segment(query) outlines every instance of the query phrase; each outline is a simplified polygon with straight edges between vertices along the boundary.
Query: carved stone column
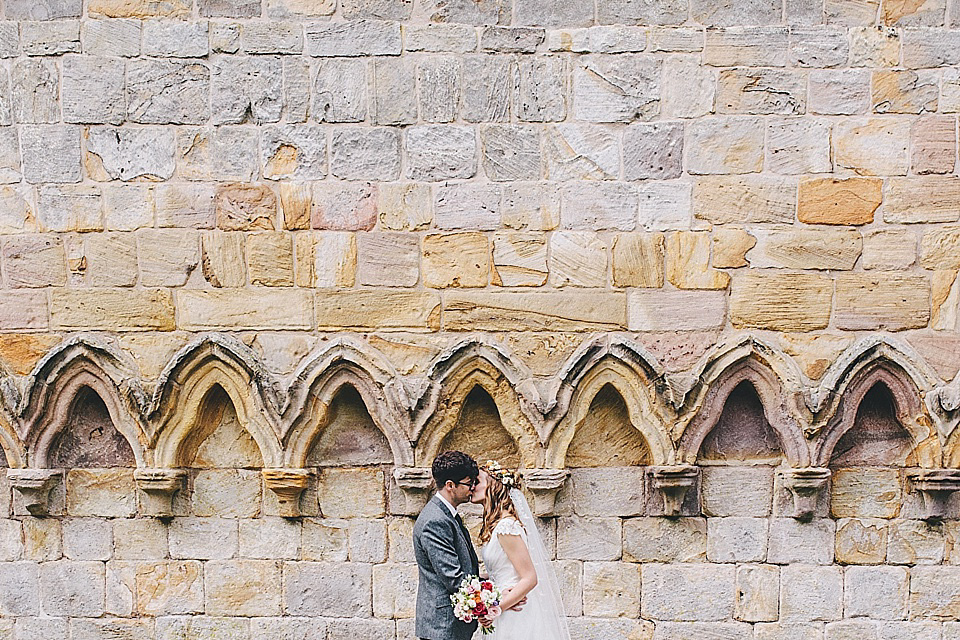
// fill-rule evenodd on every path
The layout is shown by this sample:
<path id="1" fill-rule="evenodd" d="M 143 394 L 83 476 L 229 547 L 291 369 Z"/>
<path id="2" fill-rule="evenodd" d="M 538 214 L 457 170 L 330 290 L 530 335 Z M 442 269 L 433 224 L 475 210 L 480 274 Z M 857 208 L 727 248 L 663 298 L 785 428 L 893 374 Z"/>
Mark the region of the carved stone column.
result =
<path id="1" fill-rule="evenodd" d="M 830 469 L 817 467 L 783 469 L 777 472 L 782 485 L 793 495 L 793 511 L 789 516 L 799 520 L 804 521 L 812 519 L 815 514 L 820 493 L 826 486 L 831 474 Z"/>
<path id="2" fill-rule="evenodd" d="M 279 515 L 283 517 L 297 517 L 301 515 L 299 504 L 301 495 L 307 487 L 312 471 L 308 469 L 263 469 L 262 474 L 266 486 L 277 495 L 279 507 Z"/>
<path id="3" fill-rule="evenodd" d="M 32 516 L 46 516 L 49 512 L 49 503 L 50 493 L 61 477 L 61 472 L 56 470 L 42 469 L 8 469 L 7 474 L 11 487 L 19 494 L 22 507 Z"/>
<path id="4" fill-rule="evenodd" d="M 432 474 L 430 468 L 410 467 L 399 467 L 394 470 L 393 476 L 402 496 L 401 504 L 395 504 L 391 500 L 391 512 L 397 515 L 416 515 L 423 509 L 430 497 L 430 491 L 433 485 Z"/>
<path id="5" fill-rule="evenodd" d="M 948 516 L 950 510 L 949 505 L 951 497 L 955 492 L 960 491 L 960 469 L 924 469 L 910 476 L 912 488 L 920 494 L 922 499 L 925 519 L 932 520 L 938 520 Z"/>
<path id="6" fill-rule="evenodd" d="M 568 470 L 556 469 L 532 469 L 523 473 L 524 484 L 533 496 L 533 503 L 530 508 L 537 517 L 549 517 L 555 515 L 556 499 L 558 493 L 569 474 Z"/>
<path id="7" fill-rule="evenodd" d="M 664 516 L 696 515 L 688 512 L 692 509 L 687 509 L 688 513 L 684 513 L 684 508 L 689 491 L 697 486 L 699 477 L 699 468 L 692 465 L 675 465 L 669 466 L 650 467 L 651 484 L 652 488 L 661 494 Z M 698 513 L 699 507 L 692 510 Z"/>
<path id="8" fill-rule="evenodd" d="M 138 487 L 143 493 L 144 497 L 141 505 L 143 514 L 162 518 L 173 517 L 173 495 L 182 488 L 187 474 L 184 469 L 141 468 L 135 470 L 134 475 Z"/>

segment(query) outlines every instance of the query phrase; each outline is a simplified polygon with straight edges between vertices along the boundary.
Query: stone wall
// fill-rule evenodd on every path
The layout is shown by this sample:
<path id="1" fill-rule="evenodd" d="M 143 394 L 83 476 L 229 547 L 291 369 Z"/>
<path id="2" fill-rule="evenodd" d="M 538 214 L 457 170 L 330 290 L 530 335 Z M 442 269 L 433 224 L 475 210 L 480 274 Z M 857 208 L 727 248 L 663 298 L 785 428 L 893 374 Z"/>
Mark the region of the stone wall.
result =
<path id="1" fill-rule="evenodd" d="M 960 202 L 956 120 L 960 107 L 960 0 L 3 0 L 0 16 L 0 448 L 0 639 L 275 640 L 410 640 L 416 579 L 410 539 L 414 515 L 429 495 L 427 468 L 438 451 L 454 447 L 524 468 L 529 495 L 558 566 L 576 640 L 960 640 Z"/>

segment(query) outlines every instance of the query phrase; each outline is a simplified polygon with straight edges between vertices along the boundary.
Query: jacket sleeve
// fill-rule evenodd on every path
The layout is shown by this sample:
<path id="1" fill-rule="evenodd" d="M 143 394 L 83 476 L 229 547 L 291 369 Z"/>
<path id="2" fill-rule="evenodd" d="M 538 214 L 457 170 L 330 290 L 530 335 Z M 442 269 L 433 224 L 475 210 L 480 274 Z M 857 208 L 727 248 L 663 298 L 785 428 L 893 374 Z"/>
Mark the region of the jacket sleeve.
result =
<path id="1" fill-rule="evenodd" d="M 442 521 L 434 521 L 427 524 L 423 531 L 422 548 L 425 552 L 434 570 L 445 586 L 447 593 L 452 594 L 458 590 L 465 576 L 458 554 L 454 545 L 455 532 L 451 532 L 449 527 L 445 527 Z"/>

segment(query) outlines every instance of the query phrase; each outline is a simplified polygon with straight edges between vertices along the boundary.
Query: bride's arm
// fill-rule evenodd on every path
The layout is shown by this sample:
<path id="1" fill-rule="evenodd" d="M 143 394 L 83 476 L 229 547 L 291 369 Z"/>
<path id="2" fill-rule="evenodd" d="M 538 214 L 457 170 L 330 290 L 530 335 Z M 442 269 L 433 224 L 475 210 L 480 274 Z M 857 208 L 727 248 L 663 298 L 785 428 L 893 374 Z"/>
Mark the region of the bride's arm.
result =
<path id="1" fill-rule="evenodd" d="M 518 535 L 501 535 L 498 538 L 500 545 L 513 565 L 519 577 L 519 581 L 502 597 L 501 608 L 505 611 L 520 603 L 537 584 L 537 575 L 528 549 L 523 539 Z"/>

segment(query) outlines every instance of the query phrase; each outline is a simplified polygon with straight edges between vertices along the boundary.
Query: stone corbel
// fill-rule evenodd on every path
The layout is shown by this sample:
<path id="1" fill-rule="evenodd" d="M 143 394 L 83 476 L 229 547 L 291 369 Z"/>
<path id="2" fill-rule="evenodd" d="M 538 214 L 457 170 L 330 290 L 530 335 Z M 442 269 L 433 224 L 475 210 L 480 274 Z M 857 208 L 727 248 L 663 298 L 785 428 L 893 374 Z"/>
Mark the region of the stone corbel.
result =
<path id="1" fill-rule="evenodd" d="M 690 489 L 697 485 L 699 474 L 699 468 L 692 465 L 667 466 L 651 467 L 651 473 L 652 487 L 662 495 L 663 515 L 670 517 L 683 515 L 683 507 Z"/>
<path id="2" fill-rule="evenodd" d="M 60 471 L 45 469 L 7 469 L 7 476 L 11 486 L 20 496 L 22 507 L 32 516 L 46 516 L 49 512 L 49 502 L 51 491 L 60 479 L 61 475 Z"/>
<path id="3" fill-rule="evenodd" d="M 555 515 L 556 499 L 558 493 L 569 474 L 567 470 L 555 469 L 535 469 L 523 472 L 523 480 L 526 487 L 532 494 L 533 498 L 532 511 L 537 517 L 550 517 Z"/>
<path id="4" fill-rule="evenodd" d="M 806 521 L 812 519 L 815 514 L 819 497 L 831 475 L 831 471 L 826 468 L 814 467 L 785 469 L 777 471 L 780 478 L 782 486 L 789 490 L 793 498 L 793 513 L 788 515 L 796 520 Z"/>
<path id="5" fill-rule="evenodd" d="M 187 474 L 184 469 L 140 468 L 135 470 L 134 475 L 138 487 L 144 496 L 141 503 L 143 514 L 163 518 L 173 517 L 173 502 L 174 494 L 182 488 Z"/>
<path id="6" fill-rule="evenodd" d="M 399 467 L 394 470 L 394 479 L 403 496 L 403 504 L 391 505 L 391 511 L 396 515 L 417 515 L 427 503 L 430 497 L 430 491 L 433 485 L 432 474 L 430 468 L 410 467 Z"/>
<path id="7" fill-rule="evenodd" d="M 291 518 L 300 516 L 300 498 L 307 486 L 313 471 L 307 469 L 262 469 L 262 475 L 266 486 L 277 495 L 280 516 Z"/>
<path id="8" fill-rule="evenodd" d="M 925 519 L 930 520 L 938 520 L 948 516 L 950 499 L 954 493 L 960 491 L 960 469 L 926 469 L 910 476 L 911 484 L 914 490 L 920 494 L 922 499 Z"/>

